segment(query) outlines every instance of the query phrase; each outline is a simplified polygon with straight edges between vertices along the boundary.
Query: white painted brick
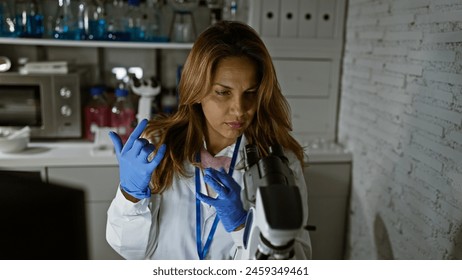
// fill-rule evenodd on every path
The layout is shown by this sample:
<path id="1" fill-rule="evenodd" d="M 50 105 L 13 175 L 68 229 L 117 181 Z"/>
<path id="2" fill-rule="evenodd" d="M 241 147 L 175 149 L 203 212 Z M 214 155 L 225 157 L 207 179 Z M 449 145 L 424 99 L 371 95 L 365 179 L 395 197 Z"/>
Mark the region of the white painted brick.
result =
<path id="1" fill-rule="evenodd" d="M 435 106 L 431 106 L 427 104 L 417 101 L 413 103 L 414 108 L 419 112 L 432 116 L 436 118 L 445 120 L 453 123 L 458 125 L 462 123 L 462 114 L 460 113 L 448 110 Z"/>
<path id="2" fill-rule="evenodd" d="M 370 68 L 379 70 L 383 69 L 384 65 L 384 62 L 380 60 L 376 59 L 372 59 L 358 58 L 357 60 L 356 58 L 355 64 L 361 66 L 370 67 Z"/>
<path id="3" fill-rule="evenodd" d="M 451 11 L 447 11 L 434 13 L 432 13 L 424 15 L 418 15 L 416 18 L 416 22 L 417 24 L 426 23 L 449 22 L 456 22 L 461 20 L 462 18 L 462 11 L 460 10 L 455 10 Z"/>
<path id="4" fill-rule="evenodd" d="M 448 178 L 452 180 L 453 186 L 453 187 L 458 188 L 462 188 L 462 174 L 453 170 L 450 171 L 445 173 Z"/>
<path id="5" fill-rule="evenodd" d="M 382 154 L 382 155 L 379 159 L 378 157 L 378 162 L 382 168 L 385 172 L 381 175 L 386 179 L 383 185 L 384 187 L 388 187 L 390 184 L 390 179 L 387 174 L 391 174 L 395 168 L 396 165 L 395 164 L 389 156 L 389 154 Z"/>
<path id="6" fill-rule="evenodd" d="M 424 43 L 445 43 L 458 42 L 462 42 L 462 31 L 457 31 L 455 32 L 435 33 L 426 33 L 423 40 Z"/>
<path id="7" fill-rule="evenodd" d="M 415 173 L 414 175 L 420 179 L 424 181 L 435 189 L 441 188 L 442 186 L 446 188 L 449 188 L 447 179 L 446 178 L 442 178 L 440 175 L 436 174 L 431 170 L 427 170 L 424 168 L 416 168 Z"/>
<path id="8" fill-rule="evenodd" d="M 403 56 L 407 55 L 408 52 L 406 48 L 402 47 L 374 47 L 372 53 L 372 54 L 377 55 L 382 55 L 399 56 Z"/>
<path id="9" fill-rule="evenodd" d="M 357 32 L 357 37 L 361 39 L 377 39 L 375 40 L 382 39 L 384 36 L 384 32 L 380 31 L 361 31 Z"/>
<path id="10" fill-rule="evenodd" d="M 404 85 L 405 80 L 404 76 L 392 76 L 384 74 L 379 74 L 373 73 L 372 77 L 372 81 L 376 83 L 381 83 L 390 85 L 398 87 L 403 87 Z"/>
<path id="11" fill-rule="evenodd" d="M 417 133 L 413 133 L 413 141 L 426 148 L 431 150 L 436 153 L 442 157 L 453 160 L 456 164 L 462 164 L 462 152 L 456 150 L 448 146 L 433 141 Z"/>
<path id="12" fill-rule="evenodd" d="M 385 65 L 385 69 L 392 71 L 401 73 L 405 74 L 409 74 L 419 76 L 421 76 L 423 71 L 423 67 L 421 65 L 413 64 L 395 63 L 391 62 L 387 62 Z"/>
<path id="13" fill-rule="evenodd" d="M 369 91 L 371 87 L 367 85 L 363 85 L 362 83 L 352 82 L 354 83 L 350 83 L 349 86 L 350 90 L 347 92 L 349 93 L 351 98 L 354 98 L 357 103 L 357 98 L 358 94 L 362 91 Z M 349 79 L 352 81 L 353 81 L 353 79 Z M 364 88 L 367 87 L 369 88 Z"/>
<path id="14" fill-rule="evenodd" d="M 405 1 L 401 0 L 396 0 L 391 3 L 392 10 L 396 10 L 400 11 L 406 9 L 412 9 L 424 7 L 427 7 L 431 1 L 429 0 L 409 0 Z"/>
<path id="15" fill-rule="evenodd" d="M 388 12 L 389 8 L 389 5 L 385 3 L 386 4 L 376 4 L 366 5 L 362 6 L 361 11 L 362 14 L 375 14 L 384 13 Z"/>
<path id="16" fill-rule="evenodd" d="M 462 215 L 460 206 L 460 202 L 462 199 L 462 195 L 459 190 L 462 188 L 462 183 L 461 185 L 459 180 L 459 185 L 455 185 L 453 180 L 453 182 L 449 182 L 453 191 L 446 194 L 445 195 L 445 206 L 444 211 L 448 213 L 448 216 L 457 217 L 461 217 Z M 451 181 L 451 177 L 448 177 L 450 181 Z"/>
<path id="17" fill-rule="evenodd" d="M 461 4 L 460 1 L 461 0 L 438 0 L 436 1 L 430 1 L 430 7 L 432 10 L 437 9 L 440 7 L 438 6 L 451 5 Z"/>
<path id="18" fill-rule="evenodd" d="M 437 206 L 441 201 L 441 193 L 447 191 L 443 189 L 436 189 L 429 184 L 427 183 L 423 183 L 421 182 L 422 178 L 418 178 L 419 183 L 418 187 L 415 188 L 410 191 L 416 192 L 425 200 L 429 202 L 427 203 L 432 203 L 435 208 L 437 208 Z M 431 169 L 422 169 L 418 172 L 422 172 L 431 173 L 433 177 L 433 175 L 435 171 Z M 422 167 L 421 165 L 417 164 L 416 171 L 417 173 L 417 169 Z M 440 176 L 437 173 L 436 176 Z"/>
<path id="19" fill-rule="evenodd" d="M 353 56 L 349 55 L 347 55 L 343 57 L 343 68 L 348 68 L 345 66 L 352 65 L 354 63 L 354 59 Z"/>
<path id="20" fill-rule="evenodd" d="M 445 72 L 437 71 L 425 70 L 423 75 L 425 79 L 433 80 L 434 81 L 443 82 L 453 84 L 458 84 L 462 85 L 462 75 L 460 74 L 449 73 Z"/>
<path id="21" fill-rule="evenodd" d="M 443 168 L 443 163 L 435 159 L 428 155 L 423 151 L 413 146 L 409 146 L 404 152 L 405 155 L 408 155 L 417 160 L 422 164 L 428 165 L 430 167 L 439 172 L 441 172 Z M 417 177 L 422 178 L 420 175 Z"/>
<path id="22" fill-rule="evenodd" d="M 384 40 L 393 41 L 401 41 L 418 40 L 422 40 L 423 36 L 423 32 L 421 31 L 411 31 L 397 32 L 389 31 L 391 32 L 386 32 L 383 38 Z"/>
<path id="23" fill-rule="evenodd" d="M 376 126 L 371 127 L 368 131 L 374 139 L 375 139 L 379 140 L 374 142 L 375 143 L 380 143 L 380 146 L 382 146 L 386 143 L 392 147 L 393 145 L 394 147 L 394 143 L 396 140 L 391 139 L 389 134 L 384 131 L 380 129 Z M 377 150 L 375 149 L 370 151 L 373 153 L 377 152 Z M 371 156 L 372 159 L 376 158 L 377 157 Z"/>
<path id="24" fill-rule="evenodd" d="M 411 96 L 403 91 L 395 90 L 397 91 L 391 91 L 379 90 L 378 93 L 378 95 L 385 99 L 401 103 L 405 104 L 409 104 L 412 100 L 412 96 Z"/>
<path id="25" fill-rule="evenodd" d="M 404 122 L 414 127 L 431 133 L 437 136 L 443 137 L 443 127 L 440 126 L 418 118 L 404 113 L 403 118 L 403 122 Z"/>
<path id="26" fill-rule="evenodd" d="M 409 158 L 402 156 L 401 155 L 401 159 L 398 161 L 397 162 L 397 169 L 402 170 L 400 171 L 406 174 L 406 176 L 412 172 L 413 167 L 412 160 L 409 159 Z"/>
<path id="27" fill-rule="evenodd" d="M 349 0 L 349 3 L 352 5 L 350 6 L 358 5 L 370 2 L 370 0 Z"/>
<path id="28" fill-rule="evenodd" d="M 444 51 L 432 50 L 430 51 L 409 51 L 408 58 L 417 60 L 432 61 L 439 61 L 454 62 L 456 58 L 456 52 L 454 51 Z"/>
<path id="29" fill-rule="evenodd" d="M 453 101 L 453 94 L 449 92 L 446 92 L 441 90 L 425 87 L 415 84 L 409 84 L 406 88 L 407 91 L 411 93 L 433 98 L 443 101 L 447 103 L 452 103 Z"/>
<path id="30" fill-rule="evenodd" d="M 368 53 L 372 52 L 372 48 L 373 49 L 371 44 L 349 44 L 345 49 L 350 52 L 355 53 Z"/>
<path id="31" fill-rule="evenodd" d="M 417 247 L 419 243 L 427 244 L 428 242 L 422 234 L 422 232 L 426 232 L 431 231 L 433 225 L 429 224 L 425 218 L 418 210 L 421 206 L 416 199 L 413 199 L 413 197 L 409 197 L 399 209 L 402 211 L 402 217 L 403 223 L 402 228 L 405 236 L 409 238 L 406 243 L 411 242 L 417 242 L 412 246 Z M 410 220 L 409 217 L 414 217 Z"/>
<path id="32" fill-rule="evenodd" d="M 378 118 L 377 115 L 372 112 L 367 108 L 364 108 L 364 106 L 358 106 L 356 111 L 355 109 L 355 114 L 357 114 L 361 119 L 365 119 L 370 123 L 374 123 L 376 122 Z"/>
<path id="33" fill-rule="evenodd" d="M 371 18 L 362 18 L 358 20 L 350 18 L 348 22 L 347 21 L 348 26 L 357 27 L 369 26 L 373 26 L 377 25 L 378 19 L 373 17 L 369 17 Z"/>
<path id="34" fill-rule="evenodd" d="M 386 120 L 387 119 L 380 118 L 378 119 L 377 120 L 377 126 L 380 130 L 385 132 L 389 134 L 385 136 L 388 138 L 391 137 L 395 139 L 393 142 L 398 141 L 400 140 L 395 138 L 398 138 L 396 137 L 400 130 L 400 129 L 399 125 L 396 124 Z"/>
<path id="35" fill-rule="evenodd" d="M 451 131 L 445 138 L 449 140 L 453 141 L 461 145 L 462 145 L 462 132 L 460 131 Z"/>
<path id="36" fill-rule="evenodd" d="M 438 231 L 439 229 L 442 233 L 446 234 L 450 232 L 452 226 L 452 222 L 439 215 L 435 215 L 436 211 L 435 211 L 431 213 L 426 213 L 426 216 L 428 219 L 429 224 L 438 226 Z"/>
<path id="37" fill-rule="evenodd" d="M 346 146 L 353 149 L 353 183 L 355 211 L 350 217 L 350 254 L 352 258 L 375 258 L 373 223 L 375 215 L 380 214 L 386 223 L 392 243 L 394 256 L 398 259 L 449 259 L 454 249 L 454 243 L 462 227 L 462 205 L 462 187 L 454 181 L 462 181 L 462 149 L 461 138 L 462 92 L 461 51 L 459 42 L 462 42 L 462 20 L 458 17 L 462 12 L 462 0 L 353 0 L 348 5 L 354 8 L 354 14 L 350 12 L 346 31 L 347 37 L 345 56 L 350 65 L 344 66 L 344 75 L 342 79 L 341 106 L 351 107 L 340 112 L 338 139 L 345 141 Z M 396 85 L 396 81 L 392 82 L 387 77 L 403 77 L 405 89 Z M 380 82 L 378 76 L 387 76 Z"/>
<path id="38" fill-rule="evenodd" d="M 357 32 L 347 32 L 345 38 L 346 36 L 346 42 L 355 42 L 358 36 Z"/>
<path id="39" fill-rule="evenodd" d="M 416 17 L 412 14 L 407 14 L 409 15 L 396 15 L 385 17 L 381 17 L 378 22 L 379 26 L 390 25 L 409 24 L 413 22 L 414 22 L 414 17 Z"/>
<path id="40" fill-rule="evenodd" d="M 369 79 L 371 75 L 370 71 L 368 70 L 353 69 L 349 69 L 347 73 L 346 71 L 346 74 L 349 75 L 356 77 L 365 79 Z"/>
<path id="41" fill-rule="evenodd" d="M 390 115 L 395 116 L 400 115 L 404 113 L 404 107 L 399 104 L 400 103 L 390 102 L 386 102 L 388 101 L 381 98 L 377 98 L 376 100 L 370 101 L 372 100 L 367 100 L 368 104 L 372 109 L 376 110 L 377 113 L 384 113 L 381 115 Z"/>

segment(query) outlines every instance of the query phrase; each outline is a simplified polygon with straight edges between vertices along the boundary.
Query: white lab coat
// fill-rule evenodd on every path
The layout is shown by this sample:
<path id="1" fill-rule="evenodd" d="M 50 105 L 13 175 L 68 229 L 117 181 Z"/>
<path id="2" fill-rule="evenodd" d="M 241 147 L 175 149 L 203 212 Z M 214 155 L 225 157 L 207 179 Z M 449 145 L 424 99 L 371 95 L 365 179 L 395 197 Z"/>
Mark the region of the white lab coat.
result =
<path id="1" fill-rule="evenodd" d="M 131 202 L 126 199 L 118 187 L 116 195 L 108 210 L 108 218 L 106 230 L 106 237 L 108 242 L 116 252 L 126 259 L 198 259 L 196 240 L 196 206 L 194 168 L 190 163 L 186 163 L 187 170 L 191 177 L 174 176 L 172 186 L 159 195 L 152 195 L 150 199 L 143 199 L 136 203 Z M 236 249 L 243 244 L 242 239 L 244 230 L 227 233 L 220 221 L 207 255 L 207 259 L 231 259 Z M 298 160 L 292 152 L 286 152 L 303 200 L 304 216 L 308 218 L 307 190 L 301 167 Z M 202 245 L 206 241 L 216 214 L 215 208 L 201 202 L 201 221 Z M 301 252 L 309 258 L 311 257 L 311 245 L 308 232 L 304 230 L 298 237 L 306 242 L 296 243 L 296 251 Z M 243 136 L 236 163 L 236 168 L 245 160 L 243 156 L 246 140 Z M 234 169 L 233 178 L 244 188 L 243 180 L 244 170 Z M 219 152 L 216 156 L 232 156 L 235 143 Z M 201 175 L 201 192 L 206 193 L 206 188 Z"/>

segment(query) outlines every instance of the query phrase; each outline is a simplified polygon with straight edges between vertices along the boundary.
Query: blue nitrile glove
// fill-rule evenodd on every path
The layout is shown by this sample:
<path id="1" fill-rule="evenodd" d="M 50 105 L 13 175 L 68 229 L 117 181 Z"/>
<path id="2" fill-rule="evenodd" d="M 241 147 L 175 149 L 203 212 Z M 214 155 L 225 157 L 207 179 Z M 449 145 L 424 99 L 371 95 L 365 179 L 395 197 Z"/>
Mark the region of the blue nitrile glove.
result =
<path id="1" fill-rule="evenodd" d="M 125 145 L 122 144 L 122 140 L 117 133 L 111 131 L 109 134 L 114 146 L 119 165 L 120 184 L 123 190 L 130 195 L 138 199 L 149 198 L 151 195 L 149 184 L 153 172 L 164 156 L 166 149 L 166 145 L 161 145 L 151 162 L 148 161 L 148 157 L 155 149 L 154 145 L 150 144 L 145 138 L 139 138 L 146 126 L 148 121 L 144 118 L 137 126 L 129 137 Z"/>
<path id="2" fill-rule="evenodd" d="M 227 232 L 231 232 L 241 225 L 244 224 L 248 213 L 244 210 L 240 196 L 241 188 L 239 185 L 223 168 L 220 171 L 210 168 L 205 169 L 204 181 L 215 190 L 218 195 L 218 198 L 212 198 L 201 193 L 197 193 L 196 197 L 203 202 L 215 207 L 218 216 Z"/>

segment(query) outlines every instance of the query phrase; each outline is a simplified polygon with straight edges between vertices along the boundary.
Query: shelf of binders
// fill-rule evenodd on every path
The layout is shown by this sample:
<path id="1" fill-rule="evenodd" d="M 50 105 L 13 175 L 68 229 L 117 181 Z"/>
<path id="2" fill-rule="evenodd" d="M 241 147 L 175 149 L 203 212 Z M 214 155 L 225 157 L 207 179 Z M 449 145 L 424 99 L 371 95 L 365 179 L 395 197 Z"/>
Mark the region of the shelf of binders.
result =
<path id="1" fill-rule="evenodd" d="M 192 43 L 159 42 L 134 42 L 114 41 L 78 40 L 37 39 L 23 38 L 12 38 L 2 37 L 0 40 L 0 44 L 23 45 L 48 46 L 76 47 L 83 47 L 106 48 L 122 48 L 145 49 L 182 49 L 187 50 L 192 48 Z"/>

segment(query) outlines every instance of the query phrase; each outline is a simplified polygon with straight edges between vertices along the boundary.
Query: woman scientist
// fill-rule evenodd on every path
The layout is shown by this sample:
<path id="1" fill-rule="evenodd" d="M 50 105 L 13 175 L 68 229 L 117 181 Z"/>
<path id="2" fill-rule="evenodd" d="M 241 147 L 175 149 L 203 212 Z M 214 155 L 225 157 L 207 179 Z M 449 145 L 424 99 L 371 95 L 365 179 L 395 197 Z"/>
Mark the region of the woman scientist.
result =
<path id="1" fill-rule="evenodd" d="M 244 185 L 243 178 L 244 170 L 236 168 L 243 159 L 244 146 L 249 143 L 257 145 L 261 156 L 266 156 L 271 145 L 278 143 L 283 147 L 287 156 L 303 201 L 304 216 L 308 217 L 307 192 L 302 170 L 303 150 L 290 134 L 291 127 L 288 104 L 281 93 L 270 56 L 264 44 L 255 31 L 245 24 L 234 22 L 220 22 L 203 31 L 194 44 L 185 63 L 179 85 L 179 110 L 171 116 L 141 121 L 124 146 L 116 133 L 110 132 L 119 164 L 120 185 L 109 209 L 106 235 L 108 243 L 125 259 L 230 259 L 242 243 L 243 229 L 247 214 L 240 197 L 240 191 Z M 310 258 L 309 234 L 304 230 L 297 238 L 306 242 L 296 242 L 295 249 Z"/>

